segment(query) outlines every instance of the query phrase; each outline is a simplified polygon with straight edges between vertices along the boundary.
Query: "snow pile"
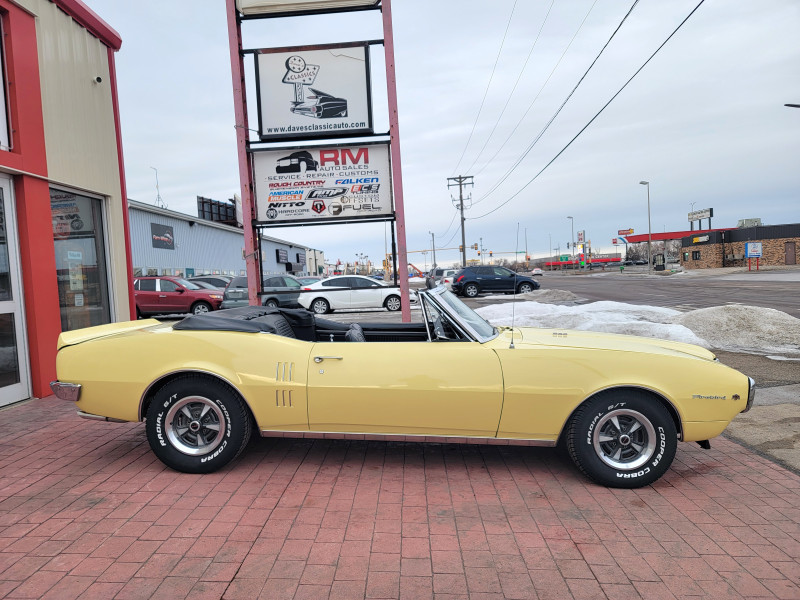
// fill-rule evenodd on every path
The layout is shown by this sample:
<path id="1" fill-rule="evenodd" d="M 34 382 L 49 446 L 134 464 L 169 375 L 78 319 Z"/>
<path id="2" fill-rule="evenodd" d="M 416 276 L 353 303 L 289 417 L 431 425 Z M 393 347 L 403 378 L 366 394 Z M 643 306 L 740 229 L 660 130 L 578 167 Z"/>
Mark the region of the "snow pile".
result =
<path id="1" fill-rule="evenodd" d="M 728 305 L 695 310 L 681 315 L 674 321 L 687 327 L 706 340 L 714 347 L 732 350 L 785 353 L 800 353 L 800 320 L 776 309 L 739 305 Z"/>
<path id="2" fill-rule="evenodd" d="M 574 302 L 578 300 L 578 296 L 569 291 L 553 289 L 541 289 L 538 290 L 518 295 L 517 298 L 549 304 Z"/>
<path id="3" fill-rule="evenodd" d="M 740 352 L 800 354 L 800 320 L 778 310 L 756 307 L 735 305 L 706 308 L 683 313 L 672 309 L 605 301 L 576 306 L 561 306 L 529 301 L 491 305 L 477 309 L 478 313 L 494 325 L 510 325 L 514 306 L 514 323 L 518 326 L 571 329 L 625 334 L 690 343 L 709 348 Z"/>
<path id="4" fill-rule="evenodd" d="M 635 305 L 606 301 L 578 306 L 563 306 L 542 304 L 537 302 L 527 302 L 517 303 L 515 307 L 514 323 L 518 326 L 571 329 L 633 335 L 683 342 L 709 347 L 708 343 L 683 325 L 672 322 L 679 315 L 679 311 L 665 308 Z M 512 303 L 479 308 L 476 312 L 495 325 L 510 325 L 512 318 Z"/>

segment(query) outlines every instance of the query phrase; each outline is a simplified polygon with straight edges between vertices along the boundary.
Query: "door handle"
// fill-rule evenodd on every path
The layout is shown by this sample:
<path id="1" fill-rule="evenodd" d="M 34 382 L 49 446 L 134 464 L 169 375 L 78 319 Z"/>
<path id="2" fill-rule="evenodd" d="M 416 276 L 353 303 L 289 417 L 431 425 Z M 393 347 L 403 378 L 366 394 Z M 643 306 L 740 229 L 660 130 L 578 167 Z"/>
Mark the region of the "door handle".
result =
<path id="1" fill-rule="evenodd" d="M 343 357 L 337 356 L 315 356 L 314 358 L 314 362 L 319 363 L 326 359 L 331 360 L 343 360 Z"/>
<path id="2" fill-rule="evenodd" d="M 165 298 L 167 297 L 166 294 L 160 294 L 159 297 L 161 298 Z"/>

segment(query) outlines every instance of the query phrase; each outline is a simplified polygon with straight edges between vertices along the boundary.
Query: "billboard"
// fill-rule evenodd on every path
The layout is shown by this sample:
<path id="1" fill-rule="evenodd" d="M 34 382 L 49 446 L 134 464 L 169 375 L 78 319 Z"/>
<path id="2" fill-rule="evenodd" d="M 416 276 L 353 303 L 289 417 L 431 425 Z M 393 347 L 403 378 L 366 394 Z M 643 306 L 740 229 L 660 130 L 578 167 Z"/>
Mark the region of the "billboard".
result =
<path id="1" fill-rule="evenodd" d="M 262 141 L 274 140 L 342 137 L 373 132 L 370 88 L 369 49 L 365 43 L 357 43 L 297 48 L 260 49 L 255 57 L 259 124 L 259 134 Z"/>
<path id="2" fill-rule="evenodd" d="M 688 213 L 688 221 L 691 222 L 709 218 L 713 217 L 713 208 L 704 209 L 695 211 Z"/>
<path id="3" fill-rule="evenodd" d="M 252 152 L 255 189 L 255 201 L 258 223 L 265 226 L 304 223 L 308 224 L 363 219 L 390 218 L 393 214 L 389 152 L 388 143 L 343 145 L 274 149 Z"/>
<path id="4" fill-rule="evenodd" d="M 172 226 L 151 223 L 151 240 L 153 249 L 154 248 L 174 250 L 175 246 L 174 231 Z"/>

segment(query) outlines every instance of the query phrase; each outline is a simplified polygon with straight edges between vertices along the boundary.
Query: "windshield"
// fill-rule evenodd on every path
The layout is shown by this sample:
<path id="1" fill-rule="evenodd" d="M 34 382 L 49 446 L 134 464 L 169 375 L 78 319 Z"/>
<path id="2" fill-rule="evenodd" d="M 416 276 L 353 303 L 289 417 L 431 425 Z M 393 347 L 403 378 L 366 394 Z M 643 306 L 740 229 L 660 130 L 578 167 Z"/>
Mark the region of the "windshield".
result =
<path id="1" fill-rule="evenodd" d="M 185 279 L 179 278 L 174 279 L 175 282 L 189 290 L 198 290 L 203 288 Z"/>
<path id="2" fill-rule="evenodd" d="M 444 305 L 450 309 L 451 313 L 455 315 L 459 320 L 466 324 L 471 328 L 481 337 L 485 339 L 492 337 L 495 333 L 495 328 L 470 308 L 458 299 L 455 294 L 447 290 L 443 290 L 437 296 Z"/>

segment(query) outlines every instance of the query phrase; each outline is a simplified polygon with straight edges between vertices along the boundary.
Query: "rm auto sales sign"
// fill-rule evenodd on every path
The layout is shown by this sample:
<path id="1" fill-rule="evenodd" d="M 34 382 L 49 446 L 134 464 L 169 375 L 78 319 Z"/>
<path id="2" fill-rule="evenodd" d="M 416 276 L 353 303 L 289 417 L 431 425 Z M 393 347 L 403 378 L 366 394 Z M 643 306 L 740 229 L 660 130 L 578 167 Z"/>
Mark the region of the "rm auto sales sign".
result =
<path id="1" fill-rule="evenodd" d="M 306 223 L 371 218 L 390 217 L 393 213 L 388 144 L 363 144 L 351 146 L 309 147 L 253 152 L 257 218 L 262 225 L 296 223 Z"/>

